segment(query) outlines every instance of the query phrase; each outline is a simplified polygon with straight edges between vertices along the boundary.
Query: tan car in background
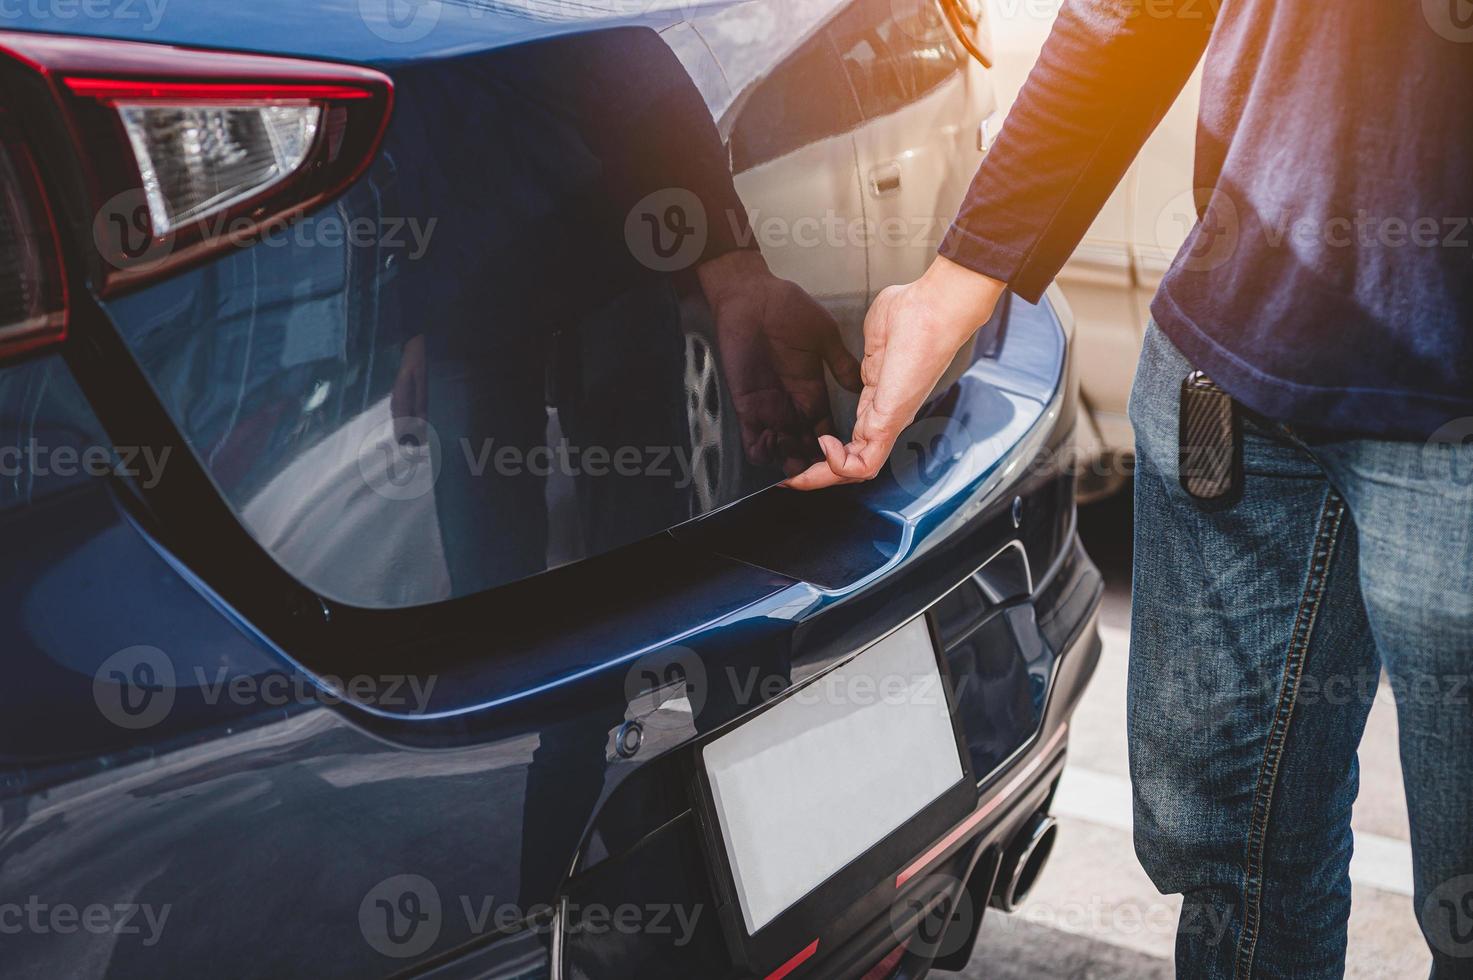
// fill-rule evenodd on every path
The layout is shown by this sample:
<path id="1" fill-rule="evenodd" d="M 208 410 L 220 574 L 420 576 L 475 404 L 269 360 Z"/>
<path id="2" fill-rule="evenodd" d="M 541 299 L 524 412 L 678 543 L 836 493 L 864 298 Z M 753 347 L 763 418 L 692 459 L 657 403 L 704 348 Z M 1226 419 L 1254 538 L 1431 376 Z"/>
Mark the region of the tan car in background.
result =
<path id="1" fill-rule="evenodd" d="M 1133 454 L 1133 434 L 1126 415 L 1127 401 L 1152 297 L 1196 219 L 1192 181 L 1193 154 L 1201 72 L 1197 72 L 1148 142 L 1057 279 L 1076 317 L 1077 364 L 1081 382 L 1081 415 L 1075 438 L 1081 454 L 1079 496 L 1081 503 L 1107 496 L 1124 486 Z M 992 73 L 1000 120 L 1004 118 L 1035 61 L 1057 13 L 1061 0 L 987 0 L 995 67 Z"/>

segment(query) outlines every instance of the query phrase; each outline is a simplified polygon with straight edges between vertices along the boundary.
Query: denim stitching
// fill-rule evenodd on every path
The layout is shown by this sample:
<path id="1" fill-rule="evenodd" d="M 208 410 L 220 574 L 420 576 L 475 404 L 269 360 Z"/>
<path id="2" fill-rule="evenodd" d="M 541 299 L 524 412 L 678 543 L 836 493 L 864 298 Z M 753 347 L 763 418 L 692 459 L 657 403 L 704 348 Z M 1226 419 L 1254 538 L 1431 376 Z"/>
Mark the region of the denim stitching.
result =
<path id="1" fill-rule="evenodd" d="M 1312 560 L 1287 651 L 1282 684 L 1261 767 L 1252 807 L 1244 886 L 1244 923 L 1237 950 L 1234 975 L 1237 980 L 1250 980 L 1260 925 L 1264 853 L 1273 793 L 1312 633 L 1327 583 L 1330 565 L 1335 553 L 1339 532 L 1346 509 L 1343 499 L 1332 489 L 1327 491 L 1320 515 Z"/>

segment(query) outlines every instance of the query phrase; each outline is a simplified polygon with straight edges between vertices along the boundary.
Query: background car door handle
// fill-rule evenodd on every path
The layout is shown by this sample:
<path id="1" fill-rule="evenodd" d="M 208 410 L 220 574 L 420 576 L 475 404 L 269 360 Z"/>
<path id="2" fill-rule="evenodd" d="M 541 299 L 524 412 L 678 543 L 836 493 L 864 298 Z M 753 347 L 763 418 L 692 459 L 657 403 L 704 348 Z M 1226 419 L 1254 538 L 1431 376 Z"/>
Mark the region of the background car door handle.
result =
<path id="1" fill-rule="evenodd" d="M 998 128 L 997 119 L 997 113 L 993 113 L 979 123 L 977 134 L 977 150 L 984 154 L 989 151 L 996 137 Z"/>
<path id="2" fill-rule="evenodd" d="M 873 169 L 870 174 L 870 185 L 872 193 L 877 197 L 885 197 L 896 193 L 902 188 L 902 172 L 899 162 L 893 162 Z"/>

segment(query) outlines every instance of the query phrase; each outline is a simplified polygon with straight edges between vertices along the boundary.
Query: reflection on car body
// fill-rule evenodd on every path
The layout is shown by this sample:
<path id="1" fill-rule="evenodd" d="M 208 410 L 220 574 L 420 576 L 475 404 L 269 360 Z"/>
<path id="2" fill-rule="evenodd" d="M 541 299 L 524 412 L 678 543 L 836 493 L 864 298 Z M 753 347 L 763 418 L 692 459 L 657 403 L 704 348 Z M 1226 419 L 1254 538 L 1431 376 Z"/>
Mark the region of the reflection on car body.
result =
<path id="1" fill-rule="evenodd" d="M 110 288 L 86 222 L 60 222 L 70 336 L 0 367 L 3 442 L 174 449 L 156 482 L 32 470 L 0 486 L 6 549 L 0 605 L 18 685 L 0 698 L 1 897 L 171 907 L 156 944 L 27 932 L 6 943 L 18 975 L 195 973 L 225 959 L 239 975 L 670 977 L 862 976 L 883 959 L 909 976 L 966 959 L 985 900 L 1006 886 L 1020 841 L 1035 833 L 1062 763 L 1068 718 L 1094 666 L 1099 577 L 1077 543 L 1067 447 L 1074 415 L 1070 317 L 1055 293 L 1038 306 L 1011 301 L 960 355 L 885 473 L 873 483 L 805 496 L 774 486 L 815 456 L 816 436 L 852 425 L 864 312 L 880 289 L 921 273 L 980 156 L 976 128 L 994 109 L 990 85 L 928 0 L 763 0 L 678 5 L 446 4 L 422 36 L 368 8 L 350 24 L 327 6 L 274 0 L 238 19 L 198 0 L 172 5 L 153 34 L 119 20 L 76 25 L 127 47 L 132 72 L 182 57 L 164 45 L 373 66 L 393 83 L 394 112 L 360 179 L 307 215 L 120 289 Z M 900 634 L 928 638 L 963 778 L 753 931 L 742 917 L 702 754 L 708 746 L 815 692 Z M 24 139 L 83 158 L 60 101 L 16 101 Z M 0 38 L 0 83 L 33 94 L 29 65 L 8 56 L 54 26 L 23 18 Z M 42 176 L 58 212 L 87 207 L 81 162 Z M 598 929 L 602 910 L 679 910 L 675 928 Z M 885 793 L 857 772 L 845 793 Z M 905 758 L 873 759 L 875 772 L 904 771 Z M 939 915 L 949 939 L 922 941 Z M 982 899 L 954 917 L 963 890 Z"/>

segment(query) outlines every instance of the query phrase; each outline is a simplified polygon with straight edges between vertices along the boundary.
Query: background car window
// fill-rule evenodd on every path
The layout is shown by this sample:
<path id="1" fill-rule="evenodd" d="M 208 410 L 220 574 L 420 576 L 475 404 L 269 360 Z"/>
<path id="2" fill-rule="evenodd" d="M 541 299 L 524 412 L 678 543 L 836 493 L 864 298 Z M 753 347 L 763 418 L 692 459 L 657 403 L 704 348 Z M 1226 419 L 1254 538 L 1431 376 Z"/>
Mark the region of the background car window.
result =
<path id="1" fill-rule="evenodd" d="M 868 31 L 864 36 L 836 39 L 839 43 L 843 62 L 853 85 L 864 115 L 868 118 L 875 118 L 892 112 L 907 101 L 906 89 L 896 68 L 895 59 L 876 31 Z"/>
<path id="2" fill-rule="evenodd" d="M 754 87 L 741 107 L 731 135 L 733 172 L 740 173 L 804 147 L 854 129 L 861 120 L 850 87 L 829 36 L 821 30 Z"/>
<path id="3" fill-rule="evenodd" d="M 877 118 L 891 113 L 931 91 L 961 70 L 965 60 L 933 0 L 859 0 L 833 21 L 830 30 L 866 118 Z"/>

